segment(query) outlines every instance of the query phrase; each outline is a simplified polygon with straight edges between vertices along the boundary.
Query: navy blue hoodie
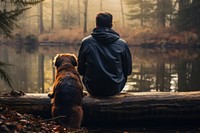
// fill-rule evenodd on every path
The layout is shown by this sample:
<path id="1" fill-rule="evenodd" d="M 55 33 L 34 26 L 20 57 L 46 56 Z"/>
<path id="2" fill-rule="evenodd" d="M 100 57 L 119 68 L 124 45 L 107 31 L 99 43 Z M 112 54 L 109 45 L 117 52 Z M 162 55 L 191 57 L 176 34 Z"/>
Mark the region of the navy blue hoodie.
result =
<path id="1" fill-rule="evenodd" d="M 109 96 L 114 95 L 120 92 L 123 88 L 127 80 L 127 76 L 131 74 L 132 70 L 132 63 L 131 54 L 129 49 L 126 43 L 123 39 L 121 39 L 118 33 L 117 33 L 113 30 L 109 28 L 95 28 L 90 36 L 87 37 L 83 39 L 81 43 L 81 47 L 79 51 L 78 60 L 78 71 L 80 75 L 83 75 L 83 82 L 86 87 L 86 88 L 92 95 L 103 96 Z"/>

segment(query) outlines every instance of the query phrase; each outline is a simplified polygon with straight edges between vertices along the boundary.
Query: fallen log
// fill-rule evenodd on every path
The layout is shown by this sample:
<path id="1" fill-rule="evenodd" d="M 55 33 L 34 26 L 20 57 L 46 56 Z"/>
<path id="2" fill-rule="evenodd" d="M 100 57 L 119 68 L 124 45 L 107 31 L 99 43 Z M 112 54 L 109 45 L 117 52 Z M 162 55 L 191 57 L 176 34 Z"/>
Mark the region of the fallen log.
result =
<path id="1" fill-rule="evenodd" d="M 108 123 L 112 122 L 117 123 L 126 123 L 142 121 L 150 121 L 155 120 L 171 121 L 175 120 L 182 121 L 200 121 L 200 91 L 196 92 L 179 92 L 175 93 L 167 92 L 148 92 L 126 93 L 122 93 L 116 96 L 103 98 L 96 98 L 89 96 L 85 96 L 83 100 L 84 118 L 84 122 L 89 123 L 103 123 L 107 122 Z M 33 94 L 29 93 L 25 95 L 17 97 L 9 96 L 0 96 L 0 105 L 5 105 L 21 113 L 29 113 L 37 115 L 44 117 L 50 117 L 51 112 L 50 111 L 51 106 L 50 102 L 50 98 L 48 98 L 47 94 Z"/>

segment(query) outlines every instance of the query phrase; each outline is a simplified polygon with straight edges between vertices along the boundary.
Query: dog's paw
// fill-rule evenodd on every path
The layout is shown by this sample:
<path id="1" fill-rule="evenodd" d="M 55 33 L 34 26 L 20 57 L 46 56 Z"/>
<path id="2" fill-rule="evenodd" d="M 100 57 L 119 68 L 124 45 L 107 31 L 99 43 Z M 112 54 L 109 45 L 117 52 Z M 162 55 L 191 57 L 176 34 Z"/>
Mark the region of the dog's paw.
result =
<path id="1" fill-rule="evenodd" d="M 88 92 L 84 91 L 83 92 L 83 97 L 87 96 L 88 94 Z"/>
<path id="2" fill-rule="evenodd" d="M 52 93 L 48 93 L 48 97 L 53 98 L 53 94 Z"/>

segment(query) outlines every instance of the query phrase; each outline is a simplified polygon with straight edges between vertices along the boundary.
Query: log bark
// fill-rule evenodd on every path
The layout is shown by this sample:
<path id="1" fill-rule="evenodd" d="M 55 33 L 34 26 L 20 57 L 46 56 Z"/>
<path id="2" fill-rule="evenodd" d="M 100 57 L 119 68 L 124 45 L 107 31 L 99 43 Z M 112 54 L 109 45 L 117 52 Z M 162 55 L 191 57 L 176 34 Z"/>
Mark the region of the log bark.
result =
<path id="1" fill-rule="evenodd" d="M 116 96 L 103 98 L 92 97 L 90 96 L 85 96 L 83 100 L 84 118 L 84 122 L 89 123 L 103 123 L 107 122 L 108 123 L 112 122 L 117 123 L 126 123 L 142 121 L 149 121 L 156 120 L 171 121 L 175 120 L 182 121 L 200 121 L 200 91 L 196 92 L 179 92 L 175 93 L 167 92 L 148 92 L 126 93 L 122 93 Z M 13 109 L 14 109 L 20 113 L 30 113 L 44 117 L 50 117 L 51 113 L 51 105 L 50 98 L 47 97 L 47 94 L 33 94 L 29 93 L 21 97 L 5 96 L 0 96 L 0 105 L 6 105 Z"/>
<path id="2" fill-rule="evenodd" d="M 95 99 L 88 97 L 84 99 L 84 107 L 85 111 L 86 121 L 90 123 L 143 123 L 148 122 L 146 123 L 153 122 L 159 123 L 170 122 L 183 122 L 188 121 L 199 122 L 200 118 L 200 92 L 180 92 L 176 93 L 164 92 L 144 92 L 140 93 L 132 93 L 122 94 L 111 98 L 103 99 Z"/>
<path id="3" fill-rule="evenodd" d="M 38 94 L 32 93 L 28 93 L 22 96 L 0 96 L 0 105 L 4 106 L 8 106 L 11 109 L 15 110 L 20 113 L 25 114 L 23 113 L 28 113 L 41 116 L 47 118 L 51 116 L 51 101 L 47 94 L 43 93 L 36 93 Z"/>

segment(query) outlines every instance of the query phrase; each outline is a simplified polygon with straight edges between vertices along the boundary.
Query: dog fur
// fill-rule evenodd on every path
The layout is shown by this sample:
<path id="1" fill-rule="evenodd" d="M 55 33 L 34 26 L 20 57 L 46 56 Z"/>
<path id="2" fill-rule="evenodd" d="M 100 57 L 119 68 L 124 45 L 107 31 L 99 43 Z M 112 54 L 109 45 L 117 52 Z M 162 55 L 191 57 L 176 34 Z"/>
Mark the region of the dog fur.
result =
<path id="1" fill-rule="evenodd" d="M 82 119 L 83 117 L 82 103 L 83 93 L 83 87 L 78 73 L 76 69 L 75 70 L 75 66 L 77 66 L 77 59 L 75 55 L 71 54 L 67 53 L 69 54 L 57 54 L 54 58 L 54 64 L 56 68 L 56 77 L 55 81 L 53 85 L 53 92 L 48 94 L 49 97 L 52 98 L 52 117 L 65 116 L 65 118 L 59 119 L 59 122 L 65 126 L 65 127 L 76 128 L 80 128 Z"/>

